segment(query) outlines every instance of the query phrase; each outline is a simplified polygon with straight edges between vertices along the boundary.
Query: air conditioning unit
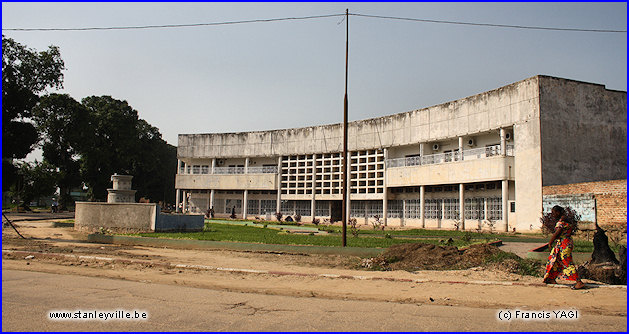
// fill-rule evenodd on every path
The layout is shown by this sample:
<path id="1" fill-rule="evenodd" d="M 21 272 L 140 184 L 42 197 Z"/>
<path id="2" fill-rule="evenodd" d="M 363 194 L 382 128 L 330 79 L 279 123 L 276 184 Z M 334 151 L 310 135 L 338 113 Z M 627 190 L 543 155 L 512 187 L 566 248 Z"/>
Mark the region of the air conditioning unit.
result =
<path id="1" fill-rule="evenodd" d="M 511 132 L 507 131 L 505 133 L 505 138 L 507 141 L 511 141 L 513 138 L 513 136 Z"/>
<path id="2" fill-rule="evenodd" d="M 471 138 L 469 140 L 468 138 L 467 144 L 468 146 L 473 147 L 476 145 L 475 140 Z"/>
<path id="3" fill-rule="evenodd" d="M 433 143 L 432 150 L 434 151 L 438 151 L 440 149 L 440 145 L 436 143 L 434 145 Z"/>
<path id="4" fill-rule="evenodd" d="M 226 162 L 222 159 L 218 159 L 217 161 L 217 165 L 221 166 Z"/>

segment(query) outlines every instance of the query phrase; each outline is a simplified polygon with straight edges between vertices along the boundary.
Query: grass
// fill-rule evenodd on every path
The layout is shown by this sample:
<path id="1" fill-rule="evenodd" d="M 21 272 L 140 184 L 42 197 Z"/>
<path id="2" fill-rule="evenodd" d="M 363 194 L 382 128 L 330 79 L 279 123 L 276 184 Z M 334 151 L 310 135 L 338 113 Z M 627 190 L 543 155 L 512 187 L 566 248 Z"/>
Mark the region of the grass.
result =
<path id="1" fill-rule="evenodd" d="M 502 264 L 508 266 L 512 266 L 513 271 L 517 274 L 538 277 L 542 276 L 542 270 L 543 262 L 538 260 L 521 258 L 515 254 L 509 252 L 499 251 L 489 257 L 485 259 L 485 263 L 493 263 Z M 514 263 L 515 261 L 515 266 L 504 263 L 508 260 L 511 260 L 508 262 Z"/>
<path id="2" fill-rule="evenodd" d="M 305 245 L 325 246 L 341 246 L 342 242 L 340 235 L 311 235 L 293 234 L 273 229 L 238 225 L 232 225 L 213 223 L 206 223 L 204 230 L 199 232 L 144 233 L 136 234 L 145 237 L 222 241 L 246 242 L 270 244 Z M 417 240 L 384 238 L 373 235 L 365 234 L 359 237 L 355 237 L 348 233 L 347 242 L 348 247 L 385 248 L 395 244 L 417 242 L 437 244 L 441 244 L 439 238 Z M 458 239 L 453 239 L 452 246 L 461 247 L 469 246 L 470 244 L 479 243 L 479 241 L 466 241 Z"/>

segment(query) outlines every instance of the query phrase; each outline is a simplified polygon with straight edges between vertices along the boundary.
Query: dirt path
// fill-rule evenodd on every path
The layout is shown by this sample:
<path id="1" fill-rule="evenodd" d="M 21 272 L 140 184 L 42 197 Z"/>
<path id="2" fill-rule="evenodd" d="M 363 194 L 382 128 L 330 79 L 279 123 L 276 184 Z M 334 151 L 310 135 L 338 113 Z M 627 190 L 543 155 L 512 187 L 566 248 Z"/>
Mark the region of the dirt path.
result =
<path id="1" fill-rule="evenodd" d="M 569 289 L 544 286 L 504 285 L 499 283 L 512 283 L 537 284 L 541 279 L 485 269 L 474 269 L 450 271 L 419 271 L 415 272 L 395 271 L 384 272 L 356 270 L 360 258 L 344 256 L 310 255 L 227 251 L 221 250 L 189 250 L 92 244 L 80 242 L 84 236 L 67 228 L 52 228 L 50 222 L 20 222 L 20 232 L 37 240 L 18 240 L 5 229 L 3 236 L 3 250 L 22 250 L 64 254 L 105 256 L 126 259 L 145 260 L 156 264 L 175 263 L 227 268 L 244 269 L 236 272 L 179 268 L 175 269 L 162 266 L 132 263 L 114 263 L 106 261 L 90 261 L 75 259 L 54 259 L 39 257 L 28 259 L 3 253 L 3 270 L 25 270 L 49 273 L 121 279 L 138 282 L 177 285 L 223 291 L 252 293 L 277 296 L 304 297 L 313 297 L 331 300 L 347 300 L 377 302 L 391 302 L 402 304 L 452 306 L 495 311 L 502 309 L 554 310 L 577 309 L 584 314 L 626 318 L 626 288 L 608 288 L 596 287 L 583 291 L 573 291 Z M 306 274 L 321 274 L 376 277 L 380 279 L 354 279 L 334 277 L 313 277 Z M 280 275 L 264 273 L 247 273 L 246 269 L 299 273 L 305 275 Z M 494 283 L 481 284 L 477 281 L 489 281 Z"/>

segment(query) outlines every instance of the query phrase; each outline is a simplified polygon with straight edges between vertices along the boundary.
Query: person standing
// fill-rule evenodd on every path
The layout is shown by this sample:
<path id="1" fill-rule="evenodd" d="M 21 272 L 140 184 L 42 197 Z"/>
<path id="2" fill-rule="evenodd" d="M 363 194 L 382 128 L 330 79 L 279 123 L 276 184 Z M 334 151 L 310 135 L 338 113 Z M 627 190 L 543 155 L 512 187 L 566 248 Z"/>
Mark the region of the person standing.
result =
<path id="1" fill-rule="evenodd" d="M 573 244 L 572 235 L 574 231 L 574 226 L 568 220 L 565 215 L 565 209 L 559 205 L 552 208 L 551 215 L 553 219 L 557 220 L 555 227 L 555 231 L 549 242 L 549 246 L 551 250 L 546 267 L 546 271 L 542 282 L 548 284 L 556 284 L 556 278 L 560 277 L 564 279 L 577 282 L 572 287 L 572 289 L 582 289 L 586 286 L 580 279 L 572 258 Z"/>

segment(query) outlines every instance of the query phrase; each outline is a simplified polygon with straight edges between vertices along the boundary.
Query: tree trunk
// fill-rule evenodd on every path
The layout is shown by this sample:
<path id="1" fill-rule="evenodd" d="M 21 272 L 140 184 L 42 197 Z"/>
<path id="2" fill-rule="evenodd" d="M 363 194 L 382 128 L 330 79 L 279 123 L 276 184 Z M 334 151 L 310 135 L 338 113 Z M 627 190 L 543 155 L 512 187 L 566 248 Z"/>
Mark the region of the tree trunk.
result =
<path id="1" fill-rule="evenodd" d="M 608 242 L 608 238 L 604 230 L 596 223 L 596 232 L 593 238 L 594 250 L 592 254 L 592 260 L 589 262 L 592 264 L 604 263 L 611 262 L 615 264 L 620 264 L 614 253 L 609 246 Z"/>

